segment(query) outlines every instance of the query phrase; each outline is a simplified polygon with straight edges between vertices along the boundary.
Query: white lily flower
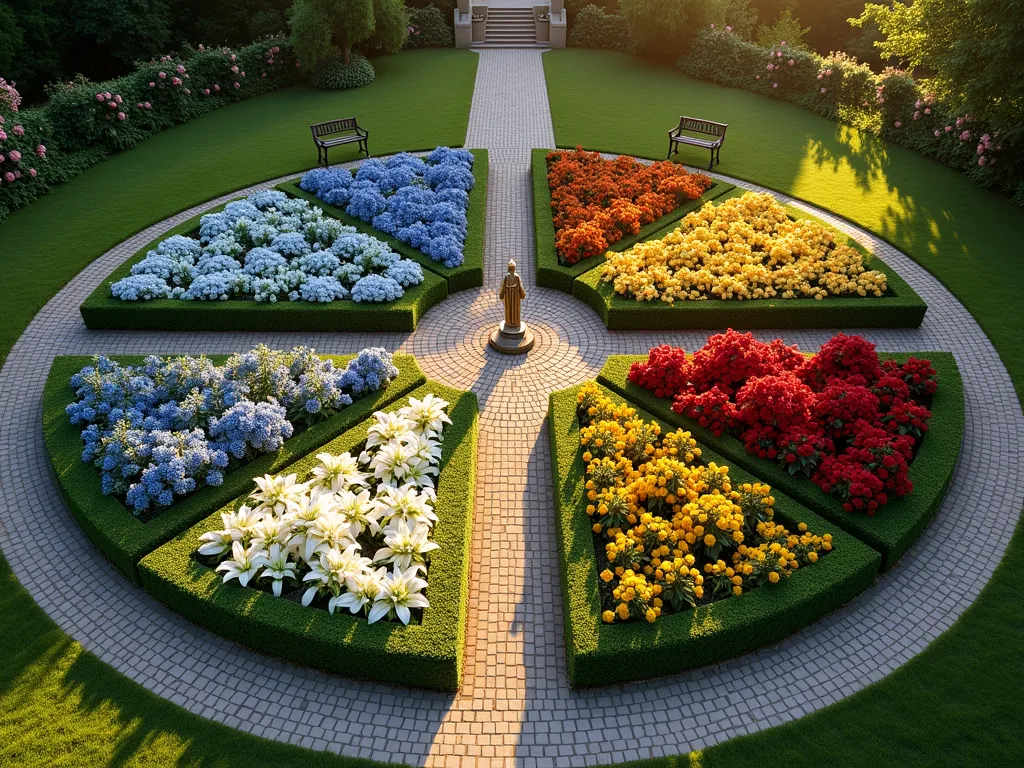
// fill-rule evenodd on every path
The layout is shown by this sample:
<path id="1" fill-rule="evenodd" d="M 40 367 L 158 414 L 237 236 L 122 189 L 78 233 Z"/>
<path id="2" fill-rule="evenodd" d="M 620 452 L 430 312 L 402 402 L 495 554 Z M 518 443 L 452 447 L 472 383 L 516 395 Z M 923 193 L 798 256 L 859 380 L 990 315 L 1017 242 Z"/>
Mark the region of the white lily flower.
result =
<path id="1" fill-rule="evenodd" d="M 319 485 L 337 492 L 349 489 L 353 485 L 363 486 L 367 485 L 367 475 L 359 469 L 357 459 L 347 452 L 346 452 L 339 455 L 333 455 L 329 453 L 319 453 L 316 457 L 320 464 L 312 469 L 312 474 Z"/>
<path id="2" fill-rule="evenodd" d="M 437 521 L 437 516 L 433 510 L 433 503 L 437 500 L 433 488 L 424 488 L 421 492 L 414 483 L 408 483 L 399 488 L 391 486 L 379 486 L 377 493 L 376 506 L 383 526 L 403 521 L 412 526 L 424 524 L 430 527 Z"/>
<path id="3" fill-rule="evenodd" d="M 286 519 L 272 514 L 266 514 L 252 529 L 252 541 L 261 543 L 265 549 L 269 549 L 276 544 L 283 548 L 287 546 L 291 533 L 290 525 Z"/>
<path id="4" fill-rule="evenodd" d="M 398 485 L 408 473 L 413 462 L 422 461 L 415 457 L 415 450 L 407 441 L 394 440 L 383 445 L 371 458 L 369 465 L 376 478 L 387 485 Z"/>
<path id="5" fill-rule="evenodd" d="M 341 492 L 337 496 L 336 512 L 347 521 L 350 527 L 350 534 L 353 539 L 357 538 L 367 529 L 375 536 L 381 528 L 378 519 L 380 513 L 368 490 L 362 490 L 358 494 L 349 490 Z"/>
<path id="6" fill-rule="evenodd" d="M 438 468 L 418 456 L 414 456 L 408 463 L 407 469 L 403 478 L 404 483 L 411 484 L 419 488 L 428 488 L 432 490 L 435 482 L 433 478 L 439 474 Z"/>
<path id="7" fill-rule="evenodd" d="M 406 570 L 412 567 L 425 568 L 426 555 L 430 552 L 439 548 L 438 544 L 429 540 L 430 527 L 426 525 L 416 525 L 411 530 L 404 521 L 399 521 L 394 525 L 385 529 L 385 546 L 379 549 L 374 556 L 374 562 L 393 563 L 394 567 Z"/>
<path id="8" fill-rule="evenodd" d="M 328 609 L 331 614 L 337 606 L 347 579 L 368 571 L 371 563 L 370 559 L 359 555 L 359 545 L 353 543 L 343 551 L 332 549 L 321 553 L 318 561 L 310 563 L 310 572 L 303 577 L 303 582 L 311 582 L 315 584 L 306 590 L 302 600 L 304 606 L 308 606 L 316 594 L 321 591 L 333 593 L 328 603 Z"/>
<path id="9" fill-rule="evenodd" d="M 266 556 L 266 563 L 260 577 L 260 579 L 273 579 L 272 590 L 274 595 L 280 598 L 285 578 L 293 579 L 297 577 L 296 565 L 289 560 L 288 552 L 277 542 L 271 544 Z"/>
<path id="10" fill-rule="evenodd" d="M 427 586 L 427 582 L 418 576 L 418 567 L 413 567 L 404 572 L 400 570 L 396 564 L 393 571 L 386 576 L 381 584 L 381 589 L 370 611 L 368 618 L 369 623 L 373 623 L 385 617 L 396 615 L 404 624 L 408 624 L 411 617 L 411 608 L 429 608 L 429 603 L 422 591 Z"/>
<path id="11" fill-rule="evenodd" d="M 223 579 L 225 583 L 236 578 L 242 586 L 246 586 L 259 569 L 267 564 L 267 556 L 260 543 L 252 543 L 247 549 L 243 547 L 240 541 L 234 541 L 232 547 L 232 558 L 224 561 L 217 566 L 215 570 L 225 572 Z"/>
<path id="12" fill-rule="evenodd" d="M 378 411 L 373 415 L 377 422 L 369 428 L 366 447 L 371 448 L 388 443 L 404 434 L 412 432 L 415 426 L 414 422 L 396 413 L 387 413 Z"/>
<path id="13" fill-rule="evenodd" d="M 368 605 L 372 604 L 380 593 L 382 584 L 387 572 L 386 568 L 382 567 L 375 570 L 368 570 L 350 577 L 346 581 L 347 591 L 338 598 L 337 607 L 348 608 L 353 615 L 360 612 Z"/>
<path id="14" fill-rule="evenodd" d="M 258 489 L 251 494 L 251 498 L 258 503 L 256 510 L 275 513 L 279 515 L 291 512 L 297 511 L 303 507 L 309 486 L 305 483 L 297 483 L 295 474 L 275 476 L 268 475 L 254 479 Z"/>
<path id="15" fill-rule="evenodd" d="M 446 401 L 432 394 L 428 394 L 421 400 L 410 396 L 408 405 L 399 410 L 399 415 L 413 422 L 417 432 L 427 435 L 440 435 L 446 424 L 450 425 L 452 423 L 445 410 L 451 405 Z"/>
<path id="16" fill-rule="evenodd" d="M 440 464 L 442 453 L 442 448 L 440 442 L 431 437 L 420 435 L 416 449 L 416 455 L 426 461 L 432 466 L 436 466 Z"/>
<path id="17" fill-rule="evenodd" d="M 302 508 L 291 513 L 287 517 L 290 526 L 291 536 L 287 543 L 289 547 L 303 556 L 306 549 L 307 532 L 321 516 L 333 512 L 336 506 L 336 499 L 333 492 L 325 491 L 324 493 L 306 498 Z"/>
<path id="18" fill-rule="evenodd" d="M 235 513 L 221 513 L 222 522 L 224 526 L 223 530 L 211 531 L 203 534 L 198 538 L 202 543 L 198 550 L 198 554 L 206 556 L 217 556 L 225 554 L 231 550 L 233 542 L 242 540 L 243 532 L 237 527 Z"/>
<path id="19" fill-rule="evenodd" d="M 319 553 L 334 550 L 341 550 L 355 543 L 351 533 L 349 523 L 343 516 L 332 510 L 320 514 L 305 531 L 305 538 L 302 549 L 299 550 L 303 559 L 308 562 L 313 561 Z"/>

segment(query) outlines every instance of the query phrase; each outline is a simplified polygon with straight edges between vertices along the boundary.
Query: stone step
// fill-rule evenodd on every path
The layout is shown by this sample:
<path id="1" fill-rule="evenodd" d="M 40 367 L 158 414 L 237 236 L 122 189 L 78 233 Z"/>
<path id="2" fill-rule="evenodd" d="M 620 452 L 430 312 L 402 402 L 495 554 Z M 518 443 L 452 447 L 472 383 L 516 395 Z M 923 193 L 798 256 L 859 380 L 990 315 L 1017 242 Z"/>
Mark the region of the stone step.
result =
<path id="1" fill-rule="evenodd" d="M 485 42 L 492 43 L 527 43 L 532 44 L 536 42 L 536 37 L 534 33 L 529 35 L 485 35 Z"/>
<path id="2" fill-rule="evenodd" d="M 476 43 L 472 45 L 472 49 L 533 49 L 550 50 L 549 43 L 504 43 L 486 42 L 484 43 Z"/>

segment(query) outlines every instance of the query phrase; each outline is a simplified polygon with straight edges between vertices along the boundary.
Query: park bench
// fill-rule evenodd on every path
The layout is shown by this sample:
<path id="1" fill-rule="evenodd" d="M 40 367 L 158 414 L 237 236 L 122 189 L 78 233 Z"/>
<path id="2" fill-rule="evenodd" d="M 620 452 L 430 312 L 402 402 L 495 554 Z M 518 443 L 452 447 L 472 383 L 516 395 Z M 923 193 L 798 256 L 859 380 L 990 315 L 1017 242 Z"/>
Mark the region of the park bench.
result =
<path id="1" fill-rule="evenodd" d="M 367 142 L 369 133 L 358 125 L 355 117 L 349 117 L 310 125 L 314 141 L 318 151 L 318 164 L 322 163 L 325 167 L 329 165 L 328 158 L 328 152 L 329 148 L 351 143 L 358 143 L 360 151 L 369 157 Z"/>
<path id="2" fill-rule="evenodd" d="M 725 139 L 727 124 L 702 119 L 680 116 L 679 125 L 669 131 L 669 149 L 667 157 L 670 159 L 673 153 L 678 154 L 678 144 L 684 144 L 709 149 L 711 153 L 711 160 L 708 167 L 709 171 L 716 162 L 720 162 L 720 149 Z M 688 135 L 685 132 L 717 137 L 713 139 L 705 139 Z"/>

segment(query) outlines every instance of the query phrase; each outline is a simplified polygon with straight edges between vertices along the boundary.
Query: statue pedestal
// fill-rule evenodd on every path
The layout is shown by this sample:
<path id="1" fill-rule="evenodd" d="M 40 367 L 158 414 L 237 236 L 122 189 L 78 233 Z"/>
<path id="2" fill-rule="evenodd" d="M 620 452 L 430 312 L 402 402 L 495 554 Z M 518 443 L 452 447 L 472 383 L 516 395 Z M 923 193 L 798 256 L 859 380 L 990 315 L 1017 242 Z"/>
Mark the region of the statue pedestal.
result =
<path id="1" fill-rule="evenodd" d="M 498 351 L 505 354 L 523 354 L 533 348 L 536 339 L 525 323 L 513 327 L 507 326 L 503 320 L 497 329 L 490 333 L 489 346 Z"/>

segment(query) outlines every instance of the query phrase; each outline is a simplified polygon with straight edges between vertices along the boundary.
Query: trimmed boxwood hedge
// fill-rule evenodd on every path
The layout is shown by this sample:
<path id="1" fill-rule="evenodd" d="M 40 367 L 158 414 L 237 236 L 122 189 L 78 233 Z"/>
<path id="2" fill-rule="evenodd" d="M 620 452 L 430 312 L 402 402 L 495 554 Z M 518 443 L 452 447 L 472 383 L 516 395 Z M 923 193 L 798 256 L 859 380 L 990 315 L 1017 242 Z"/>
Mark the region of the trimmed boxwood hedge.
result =
<path id="1" fill-rule="evenodd" d="M 910 468 L 914 491 L 906 496 L 893 498 L 874 516 L 845 512 L 838 498 L 824 493 L 809 480 L 791 475 L 774 461 L 757 458 L 746 451 L 741 441 L 727 434 L 716 437 L 695 422 L 671 410 L 672 402 L 628 381 L 628 372 L 632 362 L 646 360 L 646 356 L 610 355 L 598 377 L 600 383 L 671 424 L 687 429 L 703 444 L 709 446 L 732 463 L 742 467 L 855 536 L 882 554 L 882 570 L 890 569 L 913 543 L 934 515 L 944 496 L 956 464 L 964 431 L 964 390 L 957 364 L 952 354 L 944 352 L 915 352 L 897 354 L 879 353 L 879 358 L 905 361 L 909 356 L 930 359 L 938 374 L 939 388 L 930 406 L 932 413 L 930 427 Z"/>
<path id="2" fill-rule="evenodd" d="M 341 611 L 332 616 L 328 612 L 233 583 L 225 584 L 218 573 L 193 558 L 200 534 L 222 527 L 219 510 L 147 556 L 139 564 L 143 586 L 156 598 L 192 621 L 234 641 L 305 666 L 316 667 L 350 677 L 454 692 L 460 685 L 467 609 L 469 558 L 476 468 L 477 402 L 475 395 L 430 382 L 411 393 L 419 398 L 430 392 L 449 401 L 452 424 L 446 428 L 435 512 L 438 516 L 433 538 L 441 547 L 431 554 L 426 593 L 431 606 L 423 611 L 422 623 L 405 626 L 391 622 L 368 624 L 366 620 Z M 321 448 L 330 452 L 354 451 L 366 440 L 368 420 Z M 305 477 L 316 463 L 312 454 L 283 470 Z M 387 411 L 403 406 L 405 399 L 392 404 Z"/>
<path id="3" fill-rule="evenodd" d="M 832 533 L 835 548 L 812 565 L 800 569 L 779 585 L 765 585 L 739 597 L 733 597 L 683 612 L 664 616 L 652 625 L 641 622 L 606 624 L 602 622 L 596 558 L 590 520 L 586 513 L 585 468 L 580 447 L 576 400 L 581 385 L 550 395 L 549 420 L 564 617 L 569 682 L 576 688 L 606 685 L 667 675 L 719 662 L 780 640 L 843 605 L 866 588 L 879 570 L 880 554 L 772 487 L 777 519 L 792 530 L 803 521 L 814 534 Z M 756 479 L 730 463 L 730 476 L 737 482 L 752 482 Z M 729 463 L 702 445 L 702 457 L 706 462 Z M 640 417 L 651 420 L 651 415 L 639 410 Z M 661 421 L 662 429 L 672 431 Z"/>
<path id="4" fill-rule="evenodd" d="M 278 184 L 276 188 L 294 197 L 299 197 L 319 207 L 333 217 L 364 232 L 384 241 L 396 252 L 419 263 L 425 268 L 442 277 L 448 282 L 448 294 L 483 285 L 483 254 L 486 218 L 488 176 L 489 172 L 487 149 L 471 149 L 474 156 L 473 172 L 475 183 L 469 194 L 468 220 L 463 264 L 454 268 L 445 267 L 417 249 L 375 228 L 371 225 L 346 213 L 344 209 L 324 202 L 314 195 L 299 188 L 297 179 Z"/>
<path id="5" fill-rule="evenodd" d="M 64 408 L 74 400 L 74 392 L 69 385 L 70 378 L 93 359 L 85 356 L 60 356 L 55 358 L 48 375 L 43 396 L 43 431 L 44 443 L 58 488 L 67 506 L 92 542 L 127 579 L 138 583 L 137 564 L 142 557 L 238 496 L 249 487 L 254 477 L 277 471 L 341 434 L 373 413 L 423 384 L 426 380 L 413 355 L 396 354 L 393 359 L 401 374 L 386 388 L 359 400 L 334 416 L 295 435 L 277 453 L 264 455 L 228 473 L 220 487 L 205 486 L 144 523 L 115 497 L 102 495 L 100 474 L 92 465 L 81 461 L 82 445 L 79 428 L 70 424 Z M 113 355 L 112 359 L 125 364 L 141 364 L 143 356 Z M 330 356 L 338 364 L 345 365 L 354 355 Z M 209 356 L 216 363 L 222 363 L 228 356 Z"/>
<path id="6" fill-rule="evenodd" d="M 599 257 L 592 257 L 572 265 L 561 264 L 555 246 L 555 230 L 551 213 L 551 195 L 547 180 L 547 168 L 546 157 L 553 149 L 533 149 L 532 154 L 532 178 L 534 229 L 536 252 L 536 277 L 538 285 L 553 288 L 573 295 L 573 283 L 575 279 L 601 265 L 604 261 Z M 735 189 L 734 185 L 716 180 L 714 185 L 701 197 L 689 202 L 642 228 L 638 234 L 629 236 L 612 245 L 610 250 L 621 251 L 640 241 L 649 239 L 657 233 L 676 224 L 686 214 L 701 207 L 704 203 L 718 198 Z"/>

